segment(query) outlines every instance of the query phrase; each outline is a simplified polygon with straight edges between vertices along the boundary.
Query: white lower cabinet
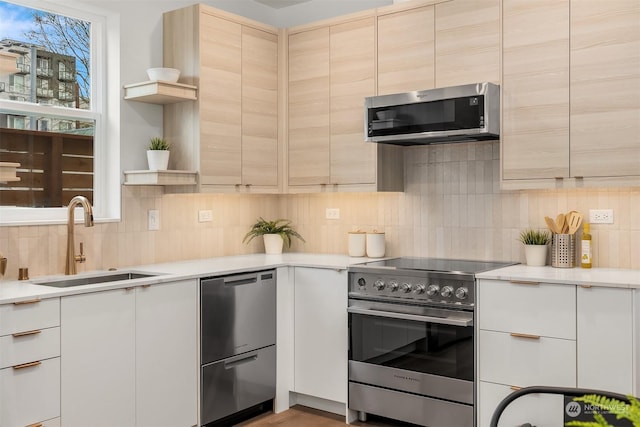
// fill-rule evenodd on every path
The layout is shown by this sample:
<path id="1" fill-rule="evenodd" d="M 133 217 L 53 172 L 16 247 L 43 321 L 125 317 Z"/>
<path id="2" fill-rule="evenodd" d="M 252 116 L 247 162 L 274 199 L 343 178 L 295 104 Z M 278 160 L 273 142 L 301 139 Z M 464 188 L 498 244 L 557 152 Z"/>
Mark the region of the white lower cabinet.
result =
<path id="1" fill-rule="evenodd" d="M 295 367 L 294 378 L 294 392 L 342 403 L 347 403 L 347 366 L 348 350 L 347 321 L 347 271 L 315 268 L 295 267 L 294 272 L 294 363 Z"/>
<path id="2" fill-rule="evenodd" d="M 633 352 L 633 289 L 628 289 L 597 287 L 577 287 L 577 387 L 611 391 L 629 395 L 634 393 L 633 365 L 634 361 Z"/>
<path id="3" fill-rule="evenodd" d="M 634 337 L 634 324 L 640 327 L 640 318 L 634 308 L 634 290 L 630 289 L 584 285 L 480 280 L 478 286 L 478 363 L 479 369 L 478 426 L 488 426 L 492 415 L 500 401 L 516 388 L 535 385 L 544 386 L 577 387 L 637 395 L 640 382 L 637 341 Z M 546 394 L 525 396 L 509 404 L 498 426 L 520 425 L 528 422 L 534 425 L 562 425 L 562 419 L 548 416 L 563 413 L 563 398 Z"/>
<path id="4" fill-rule="evenodd" d="M 521 426 L 529 423 L 534 426 L 563 426 L 563 397 L 557 395 L 531 394 L 519 398 L 508 405 L 500 417 L 499 426 Z M 507 396 L 513 392 L 512 388 L 505 385 L 486 382 L 480 382 L 479 391 L 481 398 L 478 410 L 479 426 L 488 427 L 498 404 Z"/>
<path id="5" fill-rule="evenodd" d="M 518 337 L 507 333 L 481 330 L 479 336 L 479 364 L 480 380 L 521 387 L 534 385 L 575 387 L 576 381 L 576 341 L 544 337 Z"/>
<path id="6" fill-rule="evenodd" d="M 44 300 L 35 299 L 0 305 L 0 427 L 21 427 L 31 425 L 54 426 L 59 425 L 60 407 L 60 327 L 59 313 L 60 301 L 58 297 Z"/>
<path id="7" fill-rule="evenodd" d="M 12 427 L 25 426 L 40 423 L 59 416 L 60 412 L 60 356 L 49 359 L 43 360 L 0 370 L 0 426 Z"/>
<path id="8" fill-rule="evenodd" d="M 197 423 L 197 280 L 176 282 L 63 297 L 61 311 L 62 370 L 61 375 L 61 417 L 64 427 L 83 426 L 105 427 L 150 426 L 191 426 Z"/>
<path id="9" fill-rule="evenodd" d="M 514 282 L 495 280 L 480 280 L 478 284 L 477 318 L 478 322 L 478 426 L 487 427 L 498 403 L 515 389 L 528 386 L 549 386 L 576 387 L 576 294 L 575 285 L 560 285 L 532 282 Z M 499 426 L 521 425 L 527 423 L 534 425 L 562 425 L 562 397 L 547 395 L 531 395 L 518 399 L 509 405 L 500 420 Z"/>
<path id="10" fill-rule="evenodd" d="M 66 427 L 110 427 L 115 426 L 124 427 L 135 426 L 135 289 L 119 289 L 107 291 L 61 297 L 61 412 L 62 424 Z"/>
<path id="11" fill-rule="evenodd" d="M 157 427 L 192 426 L 197 424 L 197 398 L 198 364 L 197 355 L 198 311 L 197 280 L 189 280 L 178 282 L 136 288 L 136 427 Z"/>

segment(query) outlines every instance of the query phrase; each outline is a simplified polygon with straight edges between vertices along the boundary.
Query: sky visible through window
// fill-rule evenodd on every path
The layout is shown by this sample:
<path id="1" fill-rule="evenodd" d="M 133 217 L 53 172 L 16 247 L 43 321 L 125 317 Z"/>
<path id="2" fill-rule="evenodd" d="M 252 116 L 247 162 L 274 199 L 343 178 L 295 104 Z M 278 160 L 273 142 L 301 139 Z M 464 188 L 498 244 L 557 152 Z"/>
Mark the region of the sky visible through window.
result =
<path id="1" fill-rule="evenodd" d="M 22 41 L 26 41 L 25 33 L 35 28 L 32 15 L 32 12 L 37 12 L 32 9 L 9 3 L 0 0 L 0 39 L 10 39 Z"/>

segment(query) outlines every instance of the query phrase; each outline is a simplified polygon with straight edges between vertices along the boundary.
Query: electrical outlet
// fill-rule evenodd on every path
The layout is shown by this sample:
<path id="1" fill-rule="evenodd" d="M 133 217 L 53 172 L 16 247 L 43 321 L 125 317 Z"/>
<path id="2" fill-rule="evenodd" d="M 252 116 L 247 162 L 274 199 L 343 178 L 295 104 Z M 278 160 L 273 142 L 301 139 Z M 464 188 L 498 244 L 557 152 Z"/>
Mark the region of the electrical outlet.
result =
<path id="1" fill-rule="evenodd" d="M 593 224 L 613 224 L 614 222 L 613 209 L 591 209 L 589 212 L 589 222 Z"/>
<path id="2" fill-rule="evenodd" d="M 340 219 L 340 209 L 338 208 L 326 208 L 326 219 L 330 219 L 335 220 Z"/>
<path id="3" fill-rule="evenodd" d="M 149 210 L 148 213 L 148 230 L 159 230 L 160 228 L 160 217 L 159 210 Z"/>
<path id="4" fill-rule="evenodd" d="M 212 220 L 212 211 L 210 210 L 200 210 L 198 213 L 198 221 L 201 222 L 211 222 Z"/>

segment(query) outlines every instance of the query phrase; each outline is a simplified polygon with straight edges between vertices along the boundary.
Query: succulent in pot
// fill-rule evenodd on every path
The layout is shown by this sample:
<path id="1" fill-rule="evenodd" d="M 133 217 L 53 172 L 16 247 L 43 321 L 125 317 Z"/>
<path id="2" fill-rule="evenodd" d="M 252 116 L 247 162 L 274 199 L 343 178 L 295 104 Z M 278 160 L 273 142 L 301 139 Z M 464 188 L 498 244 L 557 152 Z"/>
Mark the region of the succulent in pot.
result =
<path id="1" fill-rule="evenodd" d="M 151 170 L 166 170 L 168 166 L 170 144 L 165 139 L 158 137 L 152 137 L 149 142 L 147 149 L 147 156 L 149 168 Z"/>
<path id="2" fill-rule="evenodd" d="M 266 220 L 260 216 L 244 237 L 243 242 L 248 244 L 254 237 L 263 236 L 266 254 L 278 254 L 282 252 L 283 243 L 290 247 L 292 238 L 297 238 L 303 242 L 305 242 L 304 238 L 291 226 L 291 221 L 284 219 Z"/>
<path id="3" fill-rule="evenodd" d="M 525 245 L 525 254 L 526 264 L 530 266 L 542 266 L 546 265 L 547 258 L 548 244 L 550 243 L 551 237 L 549 233 L 545 230 L 526 229 L 521 232 L 518 240 Z"/>

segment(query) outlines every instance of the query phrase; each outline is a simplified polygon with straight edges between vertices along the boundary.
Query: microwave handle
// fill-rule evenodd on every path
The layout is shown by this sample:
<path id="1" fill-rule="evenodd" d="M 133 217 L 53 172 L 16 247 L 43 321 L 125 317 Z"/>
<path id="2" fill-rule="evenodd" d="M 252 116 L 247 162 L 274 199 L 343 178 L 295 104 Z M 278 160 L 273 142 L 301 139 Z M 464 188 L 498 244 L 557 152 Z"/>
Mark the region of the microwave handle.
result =
<path id="1" fill-rule="evenodd" d="M 466 327 L 473 325 L 473 319 L 440 318 L 440 317 L 425 316 L 412 314 L 390 312 L 352 307 L 347 307 L 347 313 L 373 316 L 391 318 L 414 321 L 425 322 L 457 326 Z"/>

